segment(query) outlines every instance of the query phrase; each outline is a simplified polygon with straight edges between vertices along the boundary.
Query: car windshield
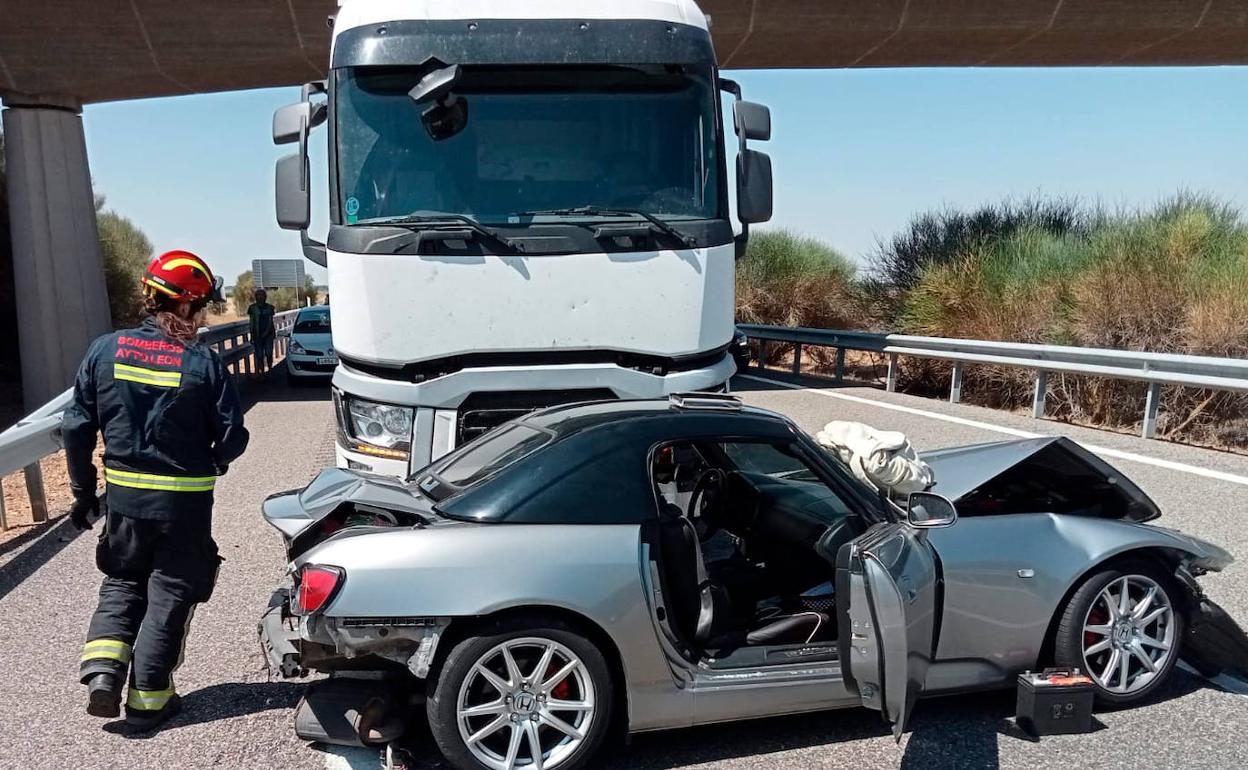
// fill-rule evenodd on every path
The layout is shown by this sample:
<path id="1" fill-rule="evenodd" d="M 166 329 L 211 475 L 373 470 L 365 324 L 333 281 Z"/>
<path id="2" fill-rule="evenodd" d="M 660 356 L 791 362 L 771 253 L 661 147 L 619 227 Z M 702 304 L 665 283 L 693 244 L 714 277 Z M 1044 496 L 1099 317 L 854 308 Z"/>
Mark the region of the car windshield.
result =
<path id="1" fill-rule="evenodd" d="M 758 442 L 727 442 L 722 445 L 723 451 L 740 471 L 764 475 L 777 479 L 821 483 L 818 477 L 807 464 L 795 455 L 774 444 Z"/>
<path id="2" fill-rule="evenodd" d="M 483 224 L 517 224 L 596 215 L 562 211 L 568 209 L 626 210 L 670 220 L 714 219 L 720 216 L 720 163 L 716 125 L 716 99 L 710 72 L 689 72 L 679 67 L 466 67 L 452 88 L 451 98 L 463 104 L 462 126 L 433 128 L 427 115 L 447 101 L 417 104 L 408 94 L 426 72 L 423 68 L 359 68 L 341 71 L 336 82 L 337 168 L 341 210 L 345 224 L 436 214 L 468 216 Z"/>
<path id="3" fill-rule="evenodd" d="M 326 312 L 306 312 L 299 315 L 293 328 L 293 333 L 331 333 L 330 313 Z"/>
<path id="4" fill-rule="evenodd" d="M 436 501 L 442 500 L 459 490 L 469 487 L 488 477 L 546 444 L 553 437 L 550 433 L 519 423 L 510 423 L 465 445 L 451 454 L 418 482 L 418 487 Z"/>

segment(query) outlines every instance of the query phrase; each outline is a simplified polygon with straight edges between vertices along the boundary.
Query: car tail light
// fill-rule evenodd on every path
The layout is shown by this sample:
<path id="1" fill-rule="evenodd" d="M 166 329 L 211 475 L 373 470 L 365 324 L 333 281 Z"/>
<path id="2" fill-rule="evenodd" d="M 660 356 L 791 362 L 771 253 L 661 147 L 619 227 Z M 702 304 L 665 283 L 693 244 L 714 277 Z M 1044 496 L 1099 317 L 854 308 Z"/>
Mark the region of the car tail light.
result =
<path id="1" fill-rule="evenodd" d="M 302 568 L 299 574 L 295 611 L 304 614 L 314 612 L 327 605 L 343 582 L 344 572 L 340 568 L 320 565 L 309 565 Z"/>

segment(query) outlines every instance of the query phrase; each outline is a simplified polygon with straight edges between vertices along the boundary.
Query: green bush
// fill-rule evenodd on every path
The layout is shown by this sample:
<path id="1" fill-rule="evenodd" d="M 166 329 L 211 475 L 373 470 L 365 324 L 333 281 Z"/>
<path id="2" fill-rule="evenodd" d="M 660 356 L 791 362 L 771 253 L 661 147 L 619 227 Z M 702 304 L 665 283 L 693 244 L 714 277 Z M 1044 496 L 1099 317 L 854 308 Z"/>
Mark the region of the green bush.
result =
<path id="1" fill-rule="evenodd" d="M 916 287 L 925 271 L 960 261 L 973 251 L 988 247 L 1019 232 L 1031 232 L 1057 236 L 1086 234 L 1090 225 L 1088 217 L 1075 200 L 1027 198 L 1022 200 L 986 205 L 967 212 L 947 208 L 926 212 L 914 218 L 902 232 L 887 240 L 880 240 L 868 259 L 875 280 L 897 291 L 880 298 L 893 301 L 879 308 L 880 315 L 892 324 L 901 310 L 902 295 Z"/>
<path id="2" fill-rule="evenodd" d="M 1092 212 L 1079 217 L 1087 229 L 1057 233 L 1039 228 L 1025 228 L 975 242 L 950 258 L 929 262 L 910 291 L 901 292 L 899 320 L 904 331 L 918 334 L 1236 357 L 1248 356 L 1248 228 L 1238 211 L 1211 197 L 1181 194 L 1146 211 Z M 1049 412 L 1057 418 L 1132 429 L 1140 419 L 1145 387 L 1138 383 L 1066 375 L 1050 377 Z M 1162 435 L 1217 444 L 1239 444 L 1248 403 L 1244 396 L 1182 388 L 1164 389 Z M 1020 370 L 973 365 L 965 370 L 964 392 L 969 400 L 1009 408 L 1025 407 L 1031 396 L 1031 373 Z M 922 392 L 944 389 L 949 365 L 908 361 L 902 384 Z"/>
<path id="3" fill-rule="evenodd" d="M 766 230 L 752 232 L 747 251 L 736 266 L 736 305 L 738 322 L 829 328 L 853 328 L 863 324 L 860 301 L 854 285 L 855 268 L 847 258 L 823 242 L 785 230 Z M 768 361 L 779 361 L 787 354 L 791 346 L 768 345 Z"/>
<path id="4" fill-rule="evenodd" d="M 153 249 L 149 239 L 131 220 L 111 210 L 97 212 L 97 228 L 104 268 L 111 317 L 114 328 L 122 328 L 135 325 L 141 319 L 141 282 L 144 272 L 153 257 Z"/>
<path id="5" fill-rule="evenodd" d="M 846 301 L 853 295 L 854 266 L 846 257 L 818 239 L 800 236 L 788 230 L 765 230 L 752 232 L 746 253 L 738 262 L 736 271 L 737 315 L 740 322 L 797 326 L 842 327 L 851 321 L 852 309 Z"/>

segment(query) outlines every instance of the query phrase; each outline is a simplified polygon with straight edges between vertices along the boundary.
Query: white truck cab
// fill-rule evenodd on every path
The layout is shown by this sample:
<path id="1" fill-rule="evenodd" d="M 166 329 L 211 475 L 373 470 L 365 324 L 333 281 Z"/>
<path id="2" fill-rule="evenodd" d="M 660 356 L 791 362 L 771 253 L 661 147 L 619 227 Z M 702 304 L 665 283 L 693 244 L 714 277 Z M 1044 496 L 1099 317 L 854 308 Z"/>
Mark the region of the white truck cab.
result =
<path id="1" fill-rule="evenodd" d="M 675 392 L 724 389 L 733 371 L 735 263 L 751 224 L 771 215 L 771 166 L 767 156 L 747 148 L 747 139 L 769 139 L 771 118 L 764 107 L 740 101 L 740 88 L 720 78 L 706 17 L 691 0 L 622 0 L 588 3 L 564 0 L 344 0 L 335 19 L 329 79 L 304 86 L 304 100 L 274 115 L 274 141 L 299 143 L 299 152 L 277 162 L 278 224 L 301 232 L 306 256 L 327 267 L 335 311 L 333 340 L 340 362 L 333 379 L 339 424 L 338 465 L 404 477 L 468 439 L 533 408 L 592 399 L 660 397 Z M 330 227 L 325 245 L 309 238 L 309 134 L 319 123 L 328 123 Z M 733 98 L 739 235 L 729 211 L 727 150 L 721 96 Z"/>

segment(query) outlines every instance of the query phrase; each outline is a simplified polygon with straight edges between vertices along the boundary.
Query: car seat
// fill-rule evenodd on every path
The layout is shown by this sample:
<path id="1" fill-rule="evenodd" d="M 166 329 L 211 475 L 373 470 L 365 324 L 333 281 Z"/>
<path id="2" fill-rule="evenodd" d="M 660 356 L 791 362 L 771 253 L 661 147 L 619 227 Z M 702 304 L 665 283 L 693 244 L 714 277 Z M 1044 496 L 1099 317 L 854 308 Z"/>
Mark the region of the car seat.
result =
<path id="1" fill-rule="evenodd" d="M 708 578 L 696 529 L 677 505 L 666 503 L 661 505 L 660 526 L 661 572 L 666 603 L 672 623 L 678 633 L 701 648 L 728 648 L 746 645 L 775 645 L 807 643 L 815 639 L 820 630 L 830 625 L 830 618 L 823 613 L 810 611 L 787 614 L 765 614 L 753 617 L 744 628 L 726 628 L 733 615 L 729 593 L 722 585 Z"/>

